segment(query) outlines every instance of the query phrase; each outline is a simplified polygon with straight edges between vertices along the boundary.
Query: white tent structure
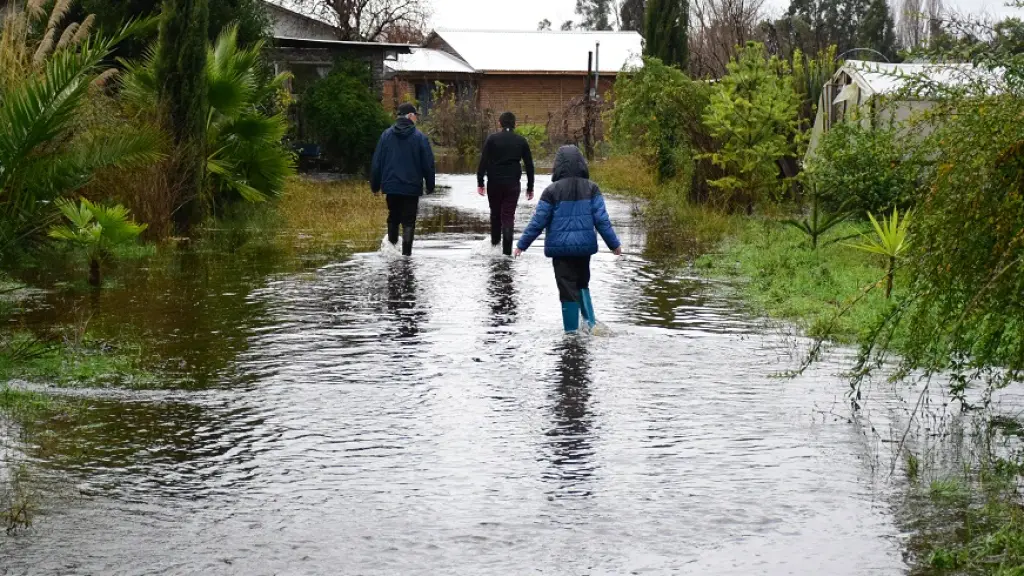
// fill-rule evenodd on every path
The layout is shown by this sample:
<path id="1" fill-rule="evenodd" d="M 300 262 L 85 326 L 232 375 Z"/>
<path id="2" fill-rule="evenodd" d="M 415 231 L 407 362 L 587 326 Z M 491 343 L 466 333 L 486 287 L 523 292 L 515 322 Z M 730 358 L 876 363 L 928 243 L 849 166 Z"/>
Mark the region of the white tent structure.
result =
<path id="1" fill-rule="evenodd" d="M 838 122 L 853 120 L 861 122 L 867 127 L 885 125 L 903 125 L 909 120 L 935 106 L 933 101 L 913 89 L 922 85 L 955 87 L 985 76 L 969 64 L 939 64 L 919 63 L 897 64 L 868 62 L 851 60 L 846 62 L 823 89 L 808 147 L 807 156 L 812 157 L 823 136 Z"/>

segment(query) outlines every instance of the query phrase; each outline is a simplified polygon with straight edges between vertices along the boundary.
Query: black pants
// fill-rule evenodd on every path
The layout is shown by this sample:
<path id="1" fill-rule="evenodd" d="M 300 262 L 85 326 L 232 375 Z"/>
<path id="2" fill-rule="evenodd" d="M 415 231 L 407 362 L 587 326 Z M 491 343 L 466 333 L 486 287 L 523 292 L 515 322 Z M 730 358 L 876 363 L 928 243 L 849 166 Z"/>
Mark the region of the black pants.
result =
<path id="1" fill-rule="evenodd" d="M 564 303 L 580 302 L 580 290 L 589 289 L 590 275 L 590 257 L 552 258 L 556 281 L 559 291 L 560 301 Z"/>
<path id="2" fill-rule="evenodd" d="M 388 220 L 388 241 L 393 244 L 397 244 L 399 235 L 399 226 L 403 227 L 402 240 L 402 250 L 405 255 L 411 255 L 416 221 L 418 213 L 419 197 L 393 194 L 387 194 L 386 199 L 389 211 Z"/>
<path id="3" fill-rule="evenodd" d="M 511 254 L 511 240 L 514 233 L 515 215 L 521 192 L 521 184 L 517 181 L 513 182 L 489 181 L 487 185 L 488 198 L 490 209 L 491 236 L 492 244 L 497 245 L 502 239 L 504 233 L 506 237 L 506 243 L 509 248 L 506 252 Z"/>
<path id="4" fill-rule="evenodd" d="M 419 197 L 393 194 L 386 195 L 389 212 L 388 221 L 388 225 L 401 225 L 406 228 L 411 228 L 415 226 L 418 212 Z"/>

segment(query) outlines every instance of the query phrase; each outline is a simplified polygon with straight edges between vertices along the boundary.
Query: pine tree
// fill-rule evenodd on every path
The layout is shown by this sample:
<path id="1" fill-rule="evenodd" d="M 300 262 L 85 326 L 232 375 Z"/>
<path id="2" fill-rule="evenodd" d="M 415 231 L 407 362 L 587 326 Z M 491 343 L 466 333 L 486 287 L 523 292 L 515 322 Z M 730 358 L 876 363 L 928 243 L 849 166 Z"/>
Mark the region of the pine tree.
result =
<path id="1" fill-rule="evenodd" d="M 641 35 L 645 34 L 645 22 L 646 0 L 624 0 L 621 9 L 621 27 L 623 31 L 638 31 Z"/>
<path id="2" fill-rule="evenodd" d="M 667 64 L 676 66 L 685 71 L 688 66 L 688 46 L 689 4 L 688 0 L 648 0 L 645 29 L 646 33 L 646 55 L 658 58 Z"/>
<path id="3" fill-rule="evenodd" d="M 175 214 L 175 223 L 179 233 L 187 232 L 198 216 L 198 207 L 205 175 L 206 153 L 205 148 L 208 104 L 206 81 L 207 35 L 209 14 L 207 0 L 164 0 L 157 55 L 156 71 L 162 103 L 168 115 L 168 124 L 173 134 L 176 146 L 174 174 L 178 180 L 177 192 L 179 207 Z"/>
<path id="4" fill-rule="evenodd" d="M 576 7 L 576 14 L 582 17 L 579 28 L 587 30 L 607 31 L 613 29 L 611 21 L 613 8 L 611 0 L 577 0 Z"/>

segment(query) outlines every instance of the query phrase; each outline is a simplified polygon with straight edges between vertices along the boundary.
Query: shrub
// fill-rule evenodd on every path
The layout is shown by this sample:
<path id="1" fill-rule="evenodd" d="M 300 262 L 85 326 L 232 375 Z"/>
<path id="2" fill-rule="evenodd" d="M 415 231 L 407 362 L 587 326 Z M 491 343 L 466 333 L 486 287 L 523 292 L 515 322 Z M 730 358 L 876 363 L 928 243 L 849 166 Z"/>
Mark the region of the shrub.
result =
<path id="1" fill-rule="evenodd" d="M 646 58 L 643 68 L 626 70 L 618 76 L 614 90 L 614 107 L 609 114 L 609 135 L 613 145 L 620 153 L 637 153 L 651 166 L 656 167 L 659 179 L 664 181 L 683 176 L 693 171 L 693 156 L 699 151 L 706 151 L 711 144 L 701 120 L 710 97 L 710 89 L 705 83 L 692 81 L 680 70 L 666 65 L 656 58 Z"/>
<path id="2" fill-rule="evenodd" d="M 328 76 L 312 85 L 302 97 L 302 111 L 317 141 L 324 149 L 329 159 L 346 172 L 367 171 L 377 142 L 381 134 L 391 124 L 391 117 L 382 106 L 372 88 L 373 82 L 371 71 L 364 62 L 342 60 L 337 62 Z"/>
<path id="3" fill-rule="evenodd" d="M 423 123 L 423 129 L 433 142 L 441 146 L 452 149 L 460 156 L 470 157 L 479 153 L 496 123 L 490 110 L 480 110 L 472 100 L 461 98 L 440 81 L 436 86 L 432 99 L 434 103 Z"/>
<path id="4" fill-rule="evenodd" d="M 899 136 L 896 129 L 864 127 L 859 121 L 838 123 L 823 138 L 807 168 L 807 176 L 817 187 L 820 200 L 831 211 L 849 210 L 862 215 L 868 212 L 885 213 L 911 205 L 921 165 L 905 153 L 912 147 Z"/>
<path id="5" fill-rule="evenodd" d="M 529 144 L 532 154 L 536 157 L 540 157 L 548 153 L 549 138 L 546 126 L 540 125 L 532 125 L 528 124 L 519 126 L 515 130 L 526 139 Z"/>

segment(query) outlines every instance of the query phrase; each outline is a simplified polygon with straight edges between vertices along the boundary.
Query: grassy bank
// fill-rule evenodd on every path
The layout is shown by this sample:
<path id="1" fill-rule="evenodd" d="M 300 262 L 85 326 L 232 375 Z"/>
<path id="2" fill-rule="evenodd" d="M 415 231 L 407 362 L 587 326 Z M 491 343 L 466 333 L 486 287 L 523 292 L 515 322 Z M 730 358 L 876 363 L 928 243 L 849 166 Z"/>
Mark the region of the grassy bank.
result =
<path id="1" fill-rule="evenodd" d="M 649 229 L 652 255 L 657 256 L 680 256 L 692 261 L 695 267 L 710 277 L 736 280 L 737 288 L 754 311 L 765 316 L 792 321 L 804 329 L 809 336 L 826 338 L 845 343 L 854 343 L 889 306 L 882 291 L 875 287 L 885 274 L 881 258 L 848 247 L 842 242 L 824 243 L 867 231 L 865 224 L 853 222 L 842 225 L 829 234 L 818 249 L 813 249 L 805 236 L 773 215 L 743 216 L 726 214 L 711 207 L 695 205 L 688 200 L 684 186 L 671 182 L 659 185 L 650 171 L 643 168 L 642 160 L 632 157 L 614 157 L 595 164 L 592 176 L 609 193 L 617 193 L 644 200 L 643 217 Z"/>
<path id="2" fill-rule="evenodd" d="M 763 315 L 793 321 L 812 337 L 829 339 L 844 343 L 856 343 L 889 307 L 880 284 L 886 274 L 880 257 L 862 252 L 837 241 L 813 250 L 806 236 L 799 231 L 776 220 L 761 218 L 743 218 L 718 244 L 715 250 L 699 257 L 695 263 L 696 268 L 709 276 L 734 279 L 746 302 Z M 850 223 L 838 227 L 828 238 L 836 239 L 858 234 L 866 230 L 862 223 Z M 896 291 L 901 286 L 897 276 Z"/>

